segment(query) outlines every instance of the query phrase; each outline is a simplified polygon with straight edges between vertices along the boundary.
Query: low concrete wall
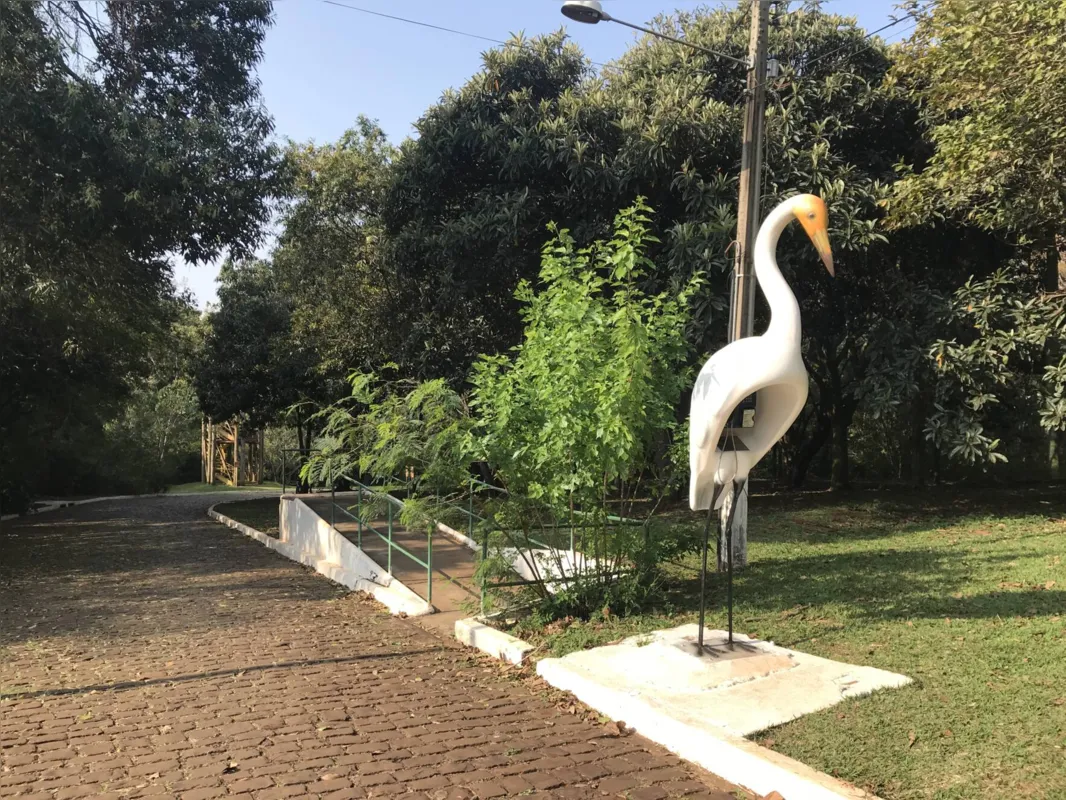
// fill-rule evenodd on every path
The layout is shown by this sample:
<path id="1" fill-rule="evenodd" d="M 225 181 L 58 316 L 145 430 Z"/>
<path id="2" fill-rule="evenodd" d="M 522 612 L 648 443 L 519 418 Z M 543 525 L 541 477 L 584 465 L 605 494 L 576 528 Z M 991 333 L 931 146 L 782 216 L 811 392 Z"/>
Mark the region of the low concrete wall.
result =
<path id="1" fill-rule="evenodd" d="M 279 538 L 275 539 L 221 514 L 212 506 L 207 515 L 247 535 L 290 559 L 306 565 L 334 581 L 353 590 L 365 592 L 389 608 L 392 613 L 416 616 L 433 613 L 432 606 L 390 575 L 381 567 L 320 517 L 298 497 L 291 495 L 281 495 L 279 506 Z"/>
<path id="2" fill-rule="evenodd" d="M 544 581 L 546 590 L 553 594 L 561 588 L 565 588 L 567 579 L 573 579 L 584 574 L 594 574 L 599 568 L 597 559 L 588 558 L 581 552 L 573 550 L 539 548 L 523 550 L 515 548 L 507 548 L 501 552 L 503 557 L 510 562 L 511 568 L 525 580 L 534 580 L 538 577 Z"/>
<path id="3" fill-rule="evenodd" d="M 157 492 L 153 493 L 133 494 L 110 496 L 103 496 L 74 500 L 63 500 L 51 501 L 42 503 L 37 507 L 21 513 L 12 513 L 0 515 L 0 522 L 15 519 L 34 516 L 51 511 L 69 507 L 111 501 L 148 498 L 169 497 L 202 496 L 204 492 Z M 258 489 L 254 486 L 249 486 L 247 490 L 234 491 L 232 495 L 259 494 L 272 493 L 271 490 Z M 231 497 L 227 502 L 232 502 L 237 498 Z"/>
<path id="4" fill-rule="evenodd" d="M 564 577 L 574 577 L 597 569 L 596 559 L 587 558 L 577 550 L 535 548 L 523 550 L 513 547 L 501 549 L 500 554 L 521 579 L 533 581 L 537 575 L 545 581 L 545 586 L 548 591 L 553 593 L 565 582 L 557 579 Z M 442 523 L 437 523 L 437 530 L 475 553 L 480 553 L 480 548 L 476 542 L 468 536 Z"/>

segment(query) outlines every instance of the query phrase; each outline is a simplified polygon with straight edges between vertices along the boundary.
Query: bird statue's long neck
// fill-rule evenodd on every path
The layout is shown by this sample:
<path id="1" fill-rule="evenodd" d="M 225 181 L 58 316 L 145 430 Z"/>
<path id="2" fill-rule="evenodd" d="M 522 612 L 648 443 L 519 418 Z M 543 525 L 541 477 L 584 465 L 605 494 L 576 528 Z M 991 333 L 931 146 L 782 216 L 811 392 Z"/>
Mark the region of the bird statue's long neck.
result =
<path id="1" fill-rule="evenodd" d="M 795 344 L 798 349 L 801 334 L 800 311 L 794 294 L 783 277 L 776 260 L 776 251 L 779 239 L 783 231 L 794 218 L 790 202 L 786 200 L 771 211 L 760 228 L 754 250 L 754 265 L 757 281 L 770 306 L 771 320 L 764 336 Z"/>

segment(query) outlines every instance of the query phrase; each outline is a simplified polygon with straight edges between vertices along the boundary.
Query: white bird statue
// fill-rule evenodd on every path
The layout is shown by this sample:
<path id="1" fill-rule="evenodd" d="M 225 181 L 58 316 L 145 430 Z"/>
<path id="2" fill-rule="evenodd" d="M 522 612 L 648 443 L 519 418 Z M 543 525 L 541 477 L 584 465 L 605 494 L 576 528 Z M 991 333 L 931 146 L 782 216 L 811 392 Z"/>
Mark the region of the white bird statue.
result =
<path id="1" fill-rule="evenodd" d="M 827 211 L 822 199 L 809 193 L 788 198 L 771 211 L 760 227 L 754 250 L 754 274 L 771 310 L 771 320 L 764 334 L 735 340 L 714 354 L 701 369 L 691 397 L 690 422 L 690 506 L 693 511 L 708 510 L 708 521 L 704 536 L 699 641 L 702 655 L 704 596 L 710 515 L 724 503 L 726 485 L 732 487 L 732 502 L 726 522 L 727 556 L 729 571 L 729 640 L 732 644 L 732 511 L 752 469 L 789 428 L 803 408 L 808 392 L 808 377 L 801 355 L 801 326 L 799 305 L 776 263 L 776 248 L 782 232 L 795 218 L 803 226 L 831 276 L 835 273 L 827 230 Z M 736 407 L 751 394 L 757 395 L 753 428 L 726 428 Z"/>

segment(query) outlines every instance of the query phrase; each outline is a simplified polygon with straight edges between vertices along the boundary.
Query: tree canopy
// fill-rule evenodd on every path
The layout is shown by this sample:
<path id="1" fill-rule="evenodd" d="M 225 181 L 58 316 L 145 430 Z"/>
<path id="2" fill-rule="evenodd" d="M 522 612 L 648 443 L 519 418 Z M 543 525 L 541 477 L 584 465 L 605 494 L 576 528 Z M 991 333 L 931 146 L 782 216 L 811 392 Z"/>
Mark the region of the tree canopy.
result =
<path id="1" fill-rule="evenodd" d="M 898 78 L 920 105 L 926 134 L 933 151 L 928 162 L 896 184 L 895 213 L 902 222 L 921 220 L 932 210 L 958 216 L 990 229 L 1004 229 L 1043 239 L 1066 231 L 1066 125 L 1062 114 L 1066 103 L 1066 5 L 1055 0 L 988 0 L 979 4 L 960 0 L 943 0 L 917 9 L 919 24 L 906 46 L 901 49 L 895 69 Z"/>
<path id="2" fill-rule="evenodd" d="M 587 286 L 545 277 L 542 246 L 563 229 L 574 252 L 614 235 L 616 215 L 642 197 L 651 209 L 641 253 L 647 264 L 623 287 L 612 284 L 598 302 L 632 290 L 647 298 L 682 295 L 701 276 L 681 325 L 689 367 L 723 344 L 733 254 L 745 73 L 735 62 L 646 35 L 610 64 L 596 68 L 562 32 L 512 41 L 483 53 L 482 68 L 421 115 L 417 136 L 395 146 L 364 116 L 335 143 L 274 145 L 254 74 L 272 9 L 262 0 L 178 0 L 170 5 L 109 3 L 101 16 L 58 0 L 11 6 L 0 21 L 4 127 L 0 132 L 0 201 L 1 324 L 0 401 L 5 498 L 28 494 L 56 460 L 36 440 L 86 439 L 119 429 L 153 442 L 194 385 L 200 408 L 216 419 L 243 414 L 259 425 L 297 420 L 303 447 L 323 420 L 311 411 L 346 394 L 350 373 L 390 372 L 394 388 L 420 381 L 453 400 L 488 380 L 484 365 L 530 344 L 531 308 L 565 285 L 573 303 Z M 904 9 L 920 22 L 910 42 L 892 47 L 815 0 L 775 10 L 768 45 L 783 69 L 768 81 L 762 213 L 795 192 L 815 191 L 828 202 L 838 278 L 828 281 L 803 237 L 785 235 L 777 254 L 805 318 L 803 353 L 813 382 L 808 405 L 767 468 L 776 479 L 801 483 L 811 470 L 847 486 L 856 452 L 862 469 L 920 477 L 943 462 L 984 465 L 1016 450 L 992 445 L 1013 424 L 1054 441 L 1063 429 L 1061 297 L 1046 293 L 1063 211 L 1061 79 L 1062 8 L 1046 0 L 976 5 L 950 0 Z M 207 318 L 180 397 L 163 397 L 157 344 L 179 334 L 189 311 L 172 286 L 169 258 L 202 261 L 226 256 L 218 305 Z M 747 53 L 747 3 L 660 16 L 650 26 L 737 59 Z M 535 391 L 540 374 L 515 365 L 492 384 L 502 398 Z M 269 254 L 252 257 L 271 218 L 281 227 Z M 1024 415 L 997 413 L 1007 403 L 1025 405 Z M 675 421 L 683 418 L 684 392 L 674 402 Z"/>
<path id="3" fill-rule="evenodd" d="M 7 3 L 0 15 L 0 115 L 0 272 L 0 437 L 0 502 L 17 502 L 33 491 L 68 489 L 62 469 L 48 465 L 65 432 L 76 431 L 89 451 L 139 378 L 149 372 L 151 343 L 170 332 L 177 308 L 168 257 L 175 253 L 196 262 L 211 259 L 227 248 L 241 253 L 255 247 L 273 197 L 283 192 L 285 176 L 252 72 L 271 18 L 271 4 L 254 0 L 179 1 L 166 4 L 113 3 L 98 18 L 76 2 Z"/>

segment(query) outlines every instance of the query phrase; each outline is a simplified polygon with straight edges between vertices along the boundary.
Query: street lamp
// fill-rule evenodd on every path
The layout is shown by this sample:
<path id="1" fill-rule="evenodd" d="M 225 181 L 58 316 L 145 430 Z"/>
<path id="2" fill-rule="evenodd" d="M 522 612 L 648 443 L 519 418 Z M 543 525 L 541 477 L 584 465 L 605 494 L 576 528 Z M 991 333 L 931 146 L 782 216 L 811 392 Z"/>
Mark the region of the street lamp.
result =
<path id="1" fill-rule="evenodd" d="M 604 11 L 599 0 L 569 0 L 563 4 L 561 11 L 563 15 L 575 21 L 588 24 L 595 24 L 601 21 L 612 21 L 611 17 Z"/>
<path id="2" fill-rule="evenodd" d="M 603 10 L 601 2 L 597 0 L 566 0 L 561 7 L 562 14 L 568 18 L 577 22 L 588 24 L 596 24 L 602 21 L 616 23 L 690 48 L 740 65 L 749 69 L 749 63 L 725 54 L 717 52 L 645 27 L 621 20 L 613 17 Z"/>

